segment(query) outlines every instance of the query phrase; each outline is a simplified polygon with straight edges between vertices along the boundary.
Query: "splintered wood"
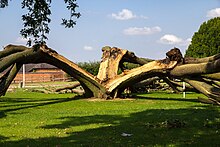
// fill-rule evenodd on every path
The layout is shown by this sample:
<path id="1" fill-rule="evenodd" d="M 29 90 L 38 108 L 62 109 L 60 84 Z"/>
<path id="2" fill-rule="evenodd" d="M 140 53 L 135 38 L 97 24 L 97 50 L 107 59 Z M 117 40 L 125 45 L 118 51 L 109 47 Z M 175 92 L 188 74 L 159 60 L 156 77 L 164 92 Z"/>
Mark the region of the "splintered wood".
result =
<path id="1" fill-rule="evenodd" d="M 127 50 L 120 49 L 115 47 L 112 48 L 108 46 L 102 48 L 103 56 L 102 54 L 102 59 L 99 70 L 97 77 L 101 82 L 103 82 L 108 81 L 108 80 L 113 78 L 117 75 L 119 67 L 119 64 L 124 55 L 127 53 Z"/>

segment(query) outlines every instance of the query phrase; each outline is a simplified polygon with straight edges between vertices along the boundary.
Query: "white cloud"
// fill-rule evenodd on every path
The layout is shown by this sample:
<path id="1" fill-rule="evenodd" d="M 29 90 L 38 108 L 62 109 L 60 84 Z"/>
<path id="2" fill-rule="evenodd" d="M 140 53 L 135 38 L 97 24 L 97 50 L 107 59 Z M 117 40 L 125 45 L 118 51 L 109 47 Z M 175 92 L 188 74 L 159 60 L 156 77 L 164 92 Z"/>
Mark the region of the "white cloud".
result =
<path id="1" fill-rule="evenodd" d="M 182 39 L 177 37 L 177 36 L 169 34 L 168 34 L 164 35 L 164 36 L 160 38 L 160 42 L 164 44 L 177 44 L 182 42 L 183 40 Z"/>
<path id="2" fill-rule="evenodd" d="M 22 37 L 18 37 L 15 42 L 18 43 L 22 44 L 26 44 L 28 40 L 28 39 Z"/>
<path id="3" fill-rule="evenodd" d="M 133 12 L 127 9 L 121 9 L 123 10 L 117 13 L 118 14 L 113 13 L 111 14 L 112 18 L 119 20 L 126 20 L 133 19 L 137 17 L 134 13 L 133 15 Z"/>
<path id="4" fill-rule="evenodd" d="M 86 47 L 85 45 L 83 49 L 88 51 L 92 51 L 93 49 L 93 47 L 89 46 L 86 45 Z"/>
<path id="5" fill-rule="evenodd" d="M 122 9 L 120 12 L 116 13 L 112 13 L 111 16 L 113 18 L 117 20 L 128 20 L 137 18 L 144 19 L 148 19 L 148 17 L 143 15 L 138 16 L 134 14 L 131 10 L 126 9 Z"/>
<path id="6" fill-rule="evenodd" d="M 220 17 L 220 8 L 217 8 L 213 9 L 207 12 L 207 17 L 212 18 L 216 17 Z"/>
<path id="7" fill-rule="evenodd" d="M 163 36 L 162 36 L 159 41 L 159 43 L 173 45 L 188 46 L 190 44 L 191 40 L 191 38 L 189 38 L 185 40 L 181 38 L 171 34 L 167 34 Z"/>
<path id="8" fill-rule="evenodd" d="M 149 27 L 145 27 L 141 28 L 135 27 L 131 27 L 127 29 L 126 29 L 122 32 L 126 35 L 149 35 L 154 34 L 160 32 L 161 32 L 161 28 L 157 26 L 151 28 Z"/>

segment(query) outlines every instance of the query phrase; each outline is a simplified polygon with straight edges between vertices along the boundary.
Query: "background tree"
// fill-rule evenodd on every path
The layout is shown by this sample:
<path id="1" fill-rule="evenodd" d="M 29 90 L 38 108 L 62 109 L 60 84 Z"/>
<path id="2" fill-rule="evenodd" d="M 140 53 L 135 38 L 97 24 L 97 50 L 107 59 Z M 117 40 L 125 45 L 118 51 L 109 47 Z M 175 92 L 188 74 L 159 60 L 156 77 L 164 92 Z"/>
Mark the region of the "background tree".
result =
<path id="1" fill-rule="evenodd" d="M 195 57 L 200 58 L 214 55 L 220 52 L 220 17 L 216 17 L 216 18 L 211 19 L 201 25 L 198 31 L 193 36 L 192 41 L 188 48 L 186 52 L 186 57 Z"/>
<path id="2" fill-rule="evenodd" d="M 51 13 L 50 6 L 52 0 L 22 0 L 21 4 L 22 8 L 27 10 L 27 13 L 22 15 L 23 25 L 23 27 L 20 32 L 23 37 L 25 38 L 29 38 L 28 45 L 31 46 L 31 37 L 36 45 L 36 43 L 46 44 L 45 40 L 47 40 L 48 39 L 46 34 L 49 34 L 50 31 L 49 24 L 51 21 L 50 17 Z M 63 18 L 61 24 L 65 26 L 67 28 L 73 28 L 76 23 L 77 22 L 73 20 L 74 17 L 78 18 L 80 17 L 80 13 L 76 12 L 76 8 L 78 7 L 76 0 L 64 0 L 64 3 L 68 6 L 66 7 L 70 12 L 70 18 L 68 19 Z M 9 5 L 8 4 L 8 0 L 0 0 L 0 8 L 4 8 Z"/>
<path id="3" fill-rule="evenodd" d="M 80 62 L 79 61 L 78 66 L 90 73 L 96 76 L 98 74 L 99 70 L 100 62 L 98 61 L 95 61 L 91 62 Z"/>

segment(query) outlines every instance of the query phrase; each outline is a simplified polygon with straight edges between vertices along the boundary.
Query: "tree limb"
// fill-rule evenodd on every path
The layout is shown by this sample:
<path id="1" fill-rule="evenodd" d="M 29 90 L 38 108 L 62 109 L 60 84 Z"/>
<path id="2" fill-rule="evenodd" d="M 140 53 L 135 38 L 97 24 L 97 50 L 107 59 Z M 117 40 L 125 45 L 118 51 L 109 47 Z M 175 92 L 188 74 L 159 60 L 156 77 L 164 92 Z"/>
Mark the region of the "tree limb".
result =
<path id="1" fill-rule="evenodd" d="M 220 88 L 218 88 L 208 84 L 203 80 L 195 78 L 184 78 L 183 80 L 188 83 L 199 91 L 205 95 L 211 100 L 213 101 L 213 99 L 216 101 L 220 102 Z"/>
<path id="2" fill-rule="evenodd" d="M 22 66 L 22 64 L 16 63 L 15 63 L 8 72 L 4 74 L 1 78 L 0 85 L 0 96 L 6 95 L 5 94 L 11 83 L 15 77 Z"/>

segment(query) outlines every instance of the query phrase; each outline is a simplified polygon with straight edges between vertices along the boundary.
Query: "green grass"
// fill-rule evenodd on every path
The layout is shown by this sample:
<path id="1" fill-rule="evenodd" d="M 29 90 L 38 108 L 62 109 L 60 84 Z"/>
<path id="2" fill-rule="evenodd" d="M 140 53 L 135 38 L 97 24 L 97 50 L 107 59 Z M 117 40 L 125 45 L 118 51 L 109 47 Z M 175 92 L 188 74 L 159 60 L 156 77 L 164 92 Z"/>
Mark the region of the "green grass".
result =
<path id="1" fill-rule="evenodd" d="M 202 104 L 198 102 L 196 98 L 202 95 L 196 94 L 186 94 L 187 98 L 183 99 L 181 94 L 154 93 L 138 95 L 135 99 L 107 101 L 101 100 L 102 101 L 84 99 L 72 98 L 73 94 L 47 94 L 23 92 L 21 90 L 11 93 L 9 93 L 5 96 L 0 98 L 0 146 L 60 146 L 187 146 L 220 146 L 220 107 L 211 105 Z M 121 136 L 122 133 L 134 134 L 129 137 Z"/>

